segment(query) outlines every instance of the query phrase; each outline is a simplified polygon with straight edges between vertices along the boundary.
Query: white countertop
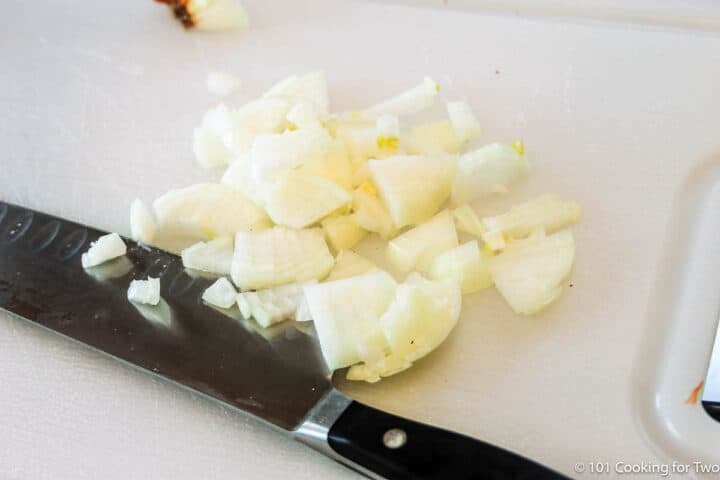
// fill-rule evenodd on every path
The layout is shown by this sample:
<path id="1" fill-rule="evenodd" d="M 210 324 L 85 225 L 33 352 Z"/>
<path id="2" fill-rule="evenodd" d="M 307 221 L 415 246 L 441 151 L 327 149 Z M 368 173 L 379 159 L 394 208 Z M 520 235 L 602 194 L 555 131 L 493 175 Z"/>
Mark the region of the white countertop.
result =
<path id="1" fill-rule="evenodd" d="M 669 459 L 638 420 L 636 383 L 645 377 L 637 362 L 653 317 L 647 313 L 668 231 L 673 198 L 690 173 L 720 151 L 717 116 L 720 106 L 720 35 L 711 31 L 482 14 L 477 11 L 417 8 L 329 0 L 246 2 L 254 25 L 246 33 L 216 34 L 185 33 L 154 1 L 33 2 L 5 0 L 5 22 L 0 39 L 0 198 L 127 235 L 129 204 L 137 196 L 148 201 L 168 189 L 213 176 L 194 164 L 190 147 L 190 131 L 213 101 L 203 88 L 207 69 L 222 69 L 241 75 L 245 86 L 235 101 L 246 101 L 286 74 L 320 68 L 327 72 L 334 110 L 357 108 L 401 90 L 430 75 L 442 84 L 445 97 L 468 100 L 479 114 L 486 141 L 524 139 L 535 168 L 532 179 L 499 204 L 553 191 L 578 200 L 584 208 L 583 222 L 576 228 L 577 260 L 571 287 L 556 305 L 534 318 L 516 318 L 493 290 L 468 298 L 462 322 L 442 348 L 407 372 L 374 385 L 335 382 L 341 390 L 370 405 L 452 429 L 514 449 L 572 476 L 574 463 L 596 461 L 636 463 Z M 115 479 L 356 478 L 355 474 L 271 430 L 255 420 L 139 372 L 22 321 L 0 315 L 0 479 Z M 680 390 L 690 392 L 700 378 L 682 378 Z"/>

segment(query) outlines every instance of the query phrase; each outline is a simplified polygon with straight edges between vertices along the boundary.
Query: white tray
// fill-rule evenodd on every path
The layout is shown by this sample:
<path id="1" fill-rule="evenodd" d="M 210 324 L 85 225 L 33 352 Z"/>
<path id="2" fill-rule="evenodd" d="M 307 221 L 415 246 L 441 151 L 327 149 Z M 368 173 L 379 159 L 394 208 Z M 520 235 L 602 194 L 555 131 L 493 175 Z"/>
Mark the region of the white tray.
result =
<path id="1" fill-rule="evenodd" d="M 147 200 L 169 188 L 212 176 L 194 165 L 189 146 L 191 130 L 212 100 L 203 89 L 208 68 L 222 68 L 241 75 L 246 85 L 237 102 L 254 97 L 274 80 L 292 72 L 325 68 L 336 110 L 358 108 L 412 85 L 428 74 L 439 80 L 447 97 L 468 100 L 479 114 L 487 141 L 524 139 L 535 168 L 532 179 L 506 199 L 484 206 L 487 210 L 552 190 L 580 201 L 585 217 L 576 230 L 578 257 L 571 287 L 554 307 L 534 318 L 516 318 L 493 291 L 483 292 L 468 300 L 463 320 L 446 345 L 406 373 L 373 386 L 337 381 L 342 390 L 369 404 L 447 427 L 512 448 L 573 476 L 575 463 L 600 462 L 634 464 L 692 459 L 716 462 L 718 427 L 699 407 L 682 403 L 705 372 L 718 305 L 717 254 L 704 240 L 718 229 L 706 220 L 717 212 L 716 183 L 720 149 L 716 117 L 720 107 L 720 38 L 712 26 L 647 24 L 620 18 L 604 24 L 602 15 L 539 15 L 513 6 L 509 15 L 481 14 L 490 3 L 430 8 L 325 0 L 247 1 L 254 27 L 246 33 L 219 35 L 188 34 L 176 26 L 160 5 L 149 1 L 31 2 L 8 0 L 3 6 L 7 21 L 0 38 L 0 197 L 126 234 L 129 203 L 137 196 Z M 251 419 L 143 375 L 32 326 L 0 314 L 0 479 L 240 478 L 354 478 L 354 474 L 285 439 Z M 663 1 L 686 17 L 718 18 L 713 3 L 699 2 L 705 13 L 695 16 L 692 3 Z M 684 229 L 678 211 L 698 220 Z"/>

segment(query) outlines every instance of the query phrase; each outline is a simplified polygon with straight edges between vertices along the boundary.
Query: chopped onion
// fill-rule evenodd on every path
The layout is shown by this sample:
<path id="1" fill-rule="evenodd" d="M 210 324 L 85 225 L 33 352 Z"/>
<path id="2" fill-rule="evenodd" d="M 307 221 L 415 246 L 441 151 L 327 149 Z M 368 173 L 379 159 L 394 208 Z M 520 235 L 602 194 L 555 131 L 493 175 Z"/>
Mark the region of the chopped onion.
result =
<path id="1" fill-rule="evenodd" d="M 310 174 L 317 175 L 327 179 L 347 190 L 351 189 L 353 170 L 346 149 L 345 144 L 341 141 L 336 139 L 331 142 L 326 154 L 308 160 L 300 167 L 296 170 Z"/>
<path id="2" fill-rule="evenodd" d="M 351 248 L 364 238 L 368 232 L 356 223 L 355 218 L 351 215 L 346 214 L 326 218 L 321 223 L 327 241 L 332 249 L 337 252 Z"/>
<path id="3" fill-rule="evenodd" d="M 378 233 L 383 239 L 387 239 L 393 236 L 398 232 L 389 213 L 377 195 L 375 187 L 369 183 L 365 183 L 357 188 L 353 193 L 352 201 L 353 219 L 358 225 L 368 231 Z"/>
<path id="4" fill-rule="evenodd" d="M 540 227 L 549 233 L 556 231 L 578 221 L 580 216 L 580 207 L 575 201 L 563 201 L 558 195 L 547 194 L 513 207 L 506 213 L 496 216 L 483 218 L 482 223 L 487 232 L 482 235 L 487 243 L 491 243 L 494 238 L 501 234 L 506 237 L 513 238 L 523 238 Z"/>
<path id="5" fill-rule="evenodd" d="M 395 293 L 396 283 L 390 275 L 382 270 L 361 275 L 305 287 L 305 295 L 315 326 L 324 358 L 331 371 L 363 361 L 371 361 L 382 357 L 387 347 L 387 342 L 380 328 L 379 319 L 389 306 Z"/>
<path id="6" fill-rule="evenodd" d="M 458 142 L 462 145 L 479 137 L 482 131 L 478 121 L 469 105 L 465 102 L 457 101 L 459 102 L 447 102 L 447 109 L 451 124 L 456 136 Z"/>
<path id="7" fill-rule="evenodd" d="M 326 363 L 331 370 L 349 366 L 348 379 L 374 382 L 405 369 L 438 346 L 459 321 L 461 296 L 494 285 L 516 313 L 527 314 L 541 310 L 558 296 L 574 259 L 574 241 L 568 229 L 552 234 L 579 219 L 579 205 L 550 194 L 521 204 L 502 214 L 479 219 L 469 202 L 504 191 L 530 171 L 521 141 L 511 145 L 491 144 L 468 153 L 459 152 L 481 134 L 480 124 L 467 102 L 447 102 L 447 118 L 405 127 L 407 117 L 431 106 L 440 88 L 432 79 L 361 112 L 330 114 L 326 77 L 321 71 L 284 78 L 256 100 L 234 109 L 221 104 L 209 110 L 193 133 L 193 151 L 201 166 L 226 168 L 220 184 L 200 184 L 169 192 L 154 202 L 155 215 L 137 199 L 130 208 L 133 239 L 182 253 L 183 263 L 194 276 L 229 275 L 240 292 L 223 276 L 205 291 L 202 298 L 210 305 L 227 309 L 237 302 L 244 325 L 268 339 L 284 333 L 283 320 L 314 321 Z M 350 250 L 371 232 L 387 240 L 387 260 L 397 271 L 410 274 L 401 285 L 367 259 Z M 212 15 L 236 0 L 160 0 L 190 6 L 206 15 L 206 25 L 223 23 Z M 239 79 L 215 71 L 208 76 L 208 90 L 225 96 L 239 87 Z M 83 255 L 83 265 L 109 258 L 118 252 L 99 244 Z M 140 282 L 132 295 L 143 300 L 148 290 Z M 477 238 L 459 245 L 458 230 Z M 443 210 L 448 199 L 455 208 Z M 137 304 L 138 309 L 161 310 Z"/>
<path id="8" fill-rule="evenodd" d="M 398 139 L 400 135 L 399 122 L 398 116 L 385 114 L 379 116 L 376 120 L 376 129 L 378 138 L 385 137 L 383 138 L 389 139 L 393 138 Z"/>
<path id="9" fill-rule="evenodd" d="M 374 270 L 377 270 L 377 266 L 373 263 L 365 258 L 350 250 L 342 250 L 337 255 L 335 259 L 335 264 L 327 278 L 326 281 L 338 280 L 367 273 Z"/>
<path id="10" fill-rule="evenodd" d="M 249 199 L 258 206 L 262 206 L 264 202 L 263 191 L 263 186 L 255 182 L 250 178 L 247 156 L 245 155 L 239 157 L 232 163 L 228 167 L 221 179 L 221 183 L 234 188 Z"/>
<path id="11" fill-rule="evenodd" d="M 232 113 L 223 103 L 205 112 L 201 126 L 196 128 L 193 133 L 193 150 L 196 159 L 200 165 L 206 168 L 211 168 L 216 167 L 230 163 L 231 153 L 225 145 L 223 141 L 223 137 L 231 132 L 234 125 L 234 121 Z"/>
<path id="12" fill-rule="evenodd" d="M 352 197 L 347 191 L 333 182 L 315 175 L 311 175 L 298 171 L 290 171 L 283 175 L 269 188 L 265 198 L 265 208 L 270 217 L 276 224 L 296 228 L 302 228 L 312 225 L 322 218 L 332 213 L 351 202 Z"/>
<path id="13" fill-rule="evenodd" d="M 458 245 L 457 235 L 451 214 L 448 210 L 444 210 L 428 221 L 406 232 L 389 242 L 387 252 L 388 259 L 392 265 L 405 273 L 413 269 L 428 271 L 435 257 L 444 251 L 454 248 Z"/>
<path id="14" fill-rule="evenodd" d="M 354 189 L 362 185 L 371 183 L 371 178 L 370 171 L 368 167 L 367 162 L 365 162 L 357 169 L 353 173 L 351 179 L 351 184 Z"/>
<path id="15" fill-rule="evenodd" d="M 354 171 L 361 169 L 368 159 L 377 157 L 379 153 L 378 148 L 376 124 L 366 121 L 361 122 L 341 122 L 336 128 L 335 137 L 344 143 Z"/>
<path id="16" fill-rule="evenodd" d="M 511 146 L 495 143 L 483 147 L 472 152 L 461 155 L 457 165 L 457 172 L 452 189 L 452 201 L 456 204 L 461 204 L 496 193 L 504 193 L 512 183 L 529 172 L 529 164 L 525 156 Z"/>
<path id="17" fill-rule="evenodd" d="M 254 318 L 258 324 L 265 328 L 286 320 L 306 321 L 311 320 L 305 299 L 303 290 L 305 286 L 312 285 L 317 282 L 311 281 L 310 282 L 290 284 L 252 292 L 243 292 L 237 295 L 237 302 L 242 315 L 246 318 Z"/>
<path id="18" fill-rule="evenodd" d="M 480 252 L 477 240 L 473 240 L 442 253 L 435 258 L 430 268 L 429 275 L 434 280 L 451 280 L 456 282 L 460 287 L 464 295 L 492 286 L 493 282 L 489 270 L 489 259 L 493 256 L 487 252 Z"/>
<path id="19" fill-rule="evenodd" d="M 96 266 L 108 261 L 126 254 L 127 248 L 121 237 L 116 233 L 110 233 L 99 238 L 93 242 L 87 252 L 83 253 L 81 257 L 81 261 L 83 268 L 88 268 Z"/>
<path id="20" fill-rule="evenodd" d="M 273 182 L 279 175 L 312 162 L 319 158 L 326 158 L 333 144 L 333 139 L 325 129 L 318 127 L 311 127 L 292 131 L 287 131 L 281 134 L 260 135 L 255 138 L 248 157 L 250 178 L 260 184 Z"/>
<path id="21" fill-rule="evenodd" d="M 390 155 L 394 155 L 399 153 L 400 137 L 399 121 L 397 116 L 391 115 L 380 115 L 376 121 L 377 138 L 376 136 L 377 152 L 376 157 L 381 158 Z"/>
<path id="22" fill-rule="evenodd" d="M 490 259 L 490 272 L 498 290 L 516 313 L 528 315 L 539 311 L 557 299 L 562 291 L 561 283 L 571 270 L 575 252 L 574 239 L 570 228 L 547 236 L 541 230 L 526 239 L 510 242 L 502 253 Z"/>
<path id="23" fill-rule="evenodd" d="M 237 292 L 231 282 L 224 277 L 221 277 L 205 290 L 202 296 L 202 300 L 213 306 L 227 309 L 233 306 L 236 302 Z"/>
<path id="24" fill-rule="evenodd" d="M 320 229 L 295 230 L 277 226 L 271 229 L 251 232 L 238 232 L 235 239 L 235 247 L 231 275 L 234 283 L 242 290 L 265 288 L 291 283 L 302 282 L 313 279 L 318 280 L 324 277 L 332 268 L 334 260 L 326 244 Z"/>
<path id="25" fill-rule="evenodd" d="M 428 354 L 443 342 L 458 322 L 461 309 L 461 294 L 458 285 L 452 281 L 429 281 L 414 272 L 403 284 L 397 286 L 394 299 L 379 321 L 383 334 L 388 346 L 389 354 L 374 361 L 366 361 L 362 364 L 351 367 L 347 374 L 348 379 L 375 382 L 385 377 L 398 373 L 410 367 L 414 362 Z"/>
<path id="26" fill-rule="evenodd" d="M 419 224 L 434 215 L 449 195 L 455 172 L 456 157 L 447 155 L 432 155 L 428 156 L 398 156 L 380 160 L 369 160 L 368 165 L 373 181 L 376 186 L 380 197 L 386 205 L 396 227 Z"/>
<path id="27" fill-rule="evenodd" d="M 131 203 L 130 216 L 131 238 L 136 241 L 147 244 L 151 244 L 157 232 L 157 224 L 153 215 L 149 208 L 139 199 L 136 199 Z"/>
<path id="28" fill-rule="evenodd" d="M 297 103 L 291 108 L 286 117 L 290 125 L 294 128 L 319 127 L 324 119 L 325 113 L 314 103 L 307 101 L 302 101 Z"/>
<path id="29" fill-rule="evenodd" d="M 182 250 L 181 256 L 183 267 L 221 275 L 229 275 L 231 271 L 231 267 L 233 256 L 233 237 L 219 237 L 211 241 L 205 242 L 200 242 Z"/>
<path id="30" fill-rule="evenodd" d="M 502 231 L 496 231 L 492 231 L 483 233 L 482 237 L 486 248 L 493 252 L 498 252 L 504 249 L 506 244 L 504 235 L 503 235 Z"/>
<path id="31" fill-rule="evenodd" d="M 232 126 L 221 134 L 221 140 L 230 153 L 231 157 L 228 163 L 232 163 L 238 157 L 248 154 L 257 135 L 279 133 L 285 130 L 287 125 L 286 116 L 291 105 L 285 100 L 277 98 L 262 98 L 246 104 L 233 113 L 231 119 Z"/>
<path id="32" fill-rule="evenodd" d="M 475 236 L 481 239 L 486 230 L 473 209 L 467 204 L 463 204 L 453 210 L 453 215 L 456 227 L 458 231 L 464 232 Z"/>
<path id="33" fill-rule="evenodd" d="M 447 120 L 434 121 L 414 126 L 403 139 L 402 145 L 409 153 L 418 154 L 458 153 L 462 145 L 451 122 Z"/>
<path id="34" fill-rule="evenodd" d="M 185 249 L 197 243 L 208 239 L 207 231 L 202 229 L 199 225 L 191 221 L 186 222 L 181 219 L 174 219 L 158 225 L 156 232 L 150 245 L 179 255 Z"/>
<path id="35" fill-rule="evenodd" d="M 170 191 L 153 202 L 159 224 L 181 222 L 194 224 L 204 232 L 205 236 L 201 240 L 218 236 L 232 236 L 238 231 L 258 230 L 269 227 L 271 223 L 265 212 L 237 190 L 227 185 L 204 183 Z"/>
<path id="36" fill-rule="evenodd" d="M 128 299 L 133 302 L 141 304 L 156 305 L 160 302 L 160 279 L 158 278 L 149 277 L 147 280 L 134 280 L 130 283 L 127 294 Z"/>

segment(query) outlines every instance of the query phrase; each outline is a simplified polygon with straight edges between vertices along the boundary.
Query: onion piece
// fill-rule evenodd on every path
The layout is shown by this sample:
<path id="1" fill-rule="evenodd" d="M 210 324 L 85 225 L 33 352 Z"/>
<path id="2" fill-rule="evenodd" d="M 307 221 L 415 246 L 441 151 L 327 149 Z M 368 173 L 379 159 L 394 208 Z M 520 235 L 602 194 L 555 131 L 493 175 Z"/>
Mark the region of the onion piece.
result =
<path id="1" fill-rule="evenodd" d="M 335 137 L 344 143 L 354 172 L 362 168 L 368 159 L 377 157 L 379 153 L 377 139 L 378 135 L 376 125 L 368 121 L 360 122 L 341 122 L 335 129 Z"/>
<path id="2" fill-rule="evenodd" d="M 385 377 L 398 373 L 410 367 L 414 362 L 430 353 L 446 339 L 459 320 L 461 308 L 461 294 L 458 285 L 452 281 L 430 281 L 413 272 L 396 290 L 394 299 L 379 321 L 390 351 L 388 355 L 375 361 L 367 361 L 362 364 L 351 367 L 347 374 L 348 379 L 375 382 Z"/>
<path id="3" fill-rule="evenodd" d="M 265 209 L 272 220 L 278 225 L 294 228 L 305 228 L 346 205 L 352 200 L 350 193 L 331 181 L 315 175 L 310 175 L 297 171 L 290 171 L 284 175 L 273 185 L 269 187 L 265 197 Z"/>
<path id="4" fill-rule="evenodd" d="M 347 190 L 351 190 L 352 176 L 352 167 L 344 143 L 336 139 L 329 144 L 327 151 L 324 155 L 320 155 L 314 158 L 307 159 L 301 166 L 297 168 L 297 171 L 319 176 L 327 179 Z"/>
<path id="5" fill-rule="evenodd" d="M 194 129 L 193 134 L 193 152 L 198 163 L 205 168 L 211 168 L 224 165 L 230 162 L 231 153 L 225 145 L 222 138 L 232 130 L 234 123 L 232 112 L 223 104 L 219 105 L 207 111 L 203 117 L 201 126 Z"/>
<path id="6" fill-rule="evenodd" d="M 334 259 L 330 253 L 320 229 L 311 229 L 297 230 L 277 226 L 267 230 L 240 232 L 236 235 L 234 255 L 231 270 L 231 276 L 236 286 L 243 290 L 266 288 L 291 283 L 302 282 L 313 279 L 318 280 L 327 275 L 334 263 Z"/>
<path id="7" fill-rule="evenodd" d="M 399 153 L 400 139 L 400 130 L 398 117 L 394 115 L 380 115 L 376 121 L 376 135 L 377 158 L 383 158 L 387 156 L 396 155 Z"/>
<path id="8" fill-rule="evenodd" d="M 219 184 L 202 183 L 180 189 L 172 190 L 155 200 L 154 207 L 159 224 L 179 222 L 195 225 L 206 235 L 201 240 L 218 236 L 232 236 L 238 231 L 244 231 L 268 228 L 272 224 L 263 210 L 237 190 L 227 185 Z"/>
<path id="9" fill-rule="evenodd" d="M 499 238 L 523 238 L 539 228 L 551 233 L 578 221 L 580 217 L 580 207 L 575 201 L 563 201 L 557 194 L 546 194 L 524 203 L 514 206 L 506 213 L 491 217 L 482 218 L 482 224 L 486 231 L 483 235 L 483 239 L 489 244 L 493 244 Z M 502 248 L 492 248 L 497 251 Z"/>
<path id="10" fill-rule="evenodd" d="M 436 213 L 444 201 L 448 198 L 455 173 L 456 157 L 449 155 L 433 155 L 429 156 L 398 156 L 380 160 L 369 160 L 368 165 L 373 181 L 377 188 L 380 197 L 387 207 L 395 226 L 399 228 L 409 225 L 416 225 L 426 220 Z"/>
<path id="11" fill-rule="evenodd" d="M 127 298 L 132 302 L 140 304 L 157 305 L 160 300 L 160 279 L 158 278 L 149 277 L 147 280 L 133 280 L 130 284 L 127 293 Z"/>
<path id="12" fill-rule="evenodd" d="M 457 246 L 458 242 L 457 233 L 449 210 L 444 210 L 428 221 L 404 233 L 390 241 L 387 248 L 387 257 L 391 264 L 403 272 L 407 272 L 414 269 L 421 271 L 428 271 L 434 258 L 441 253 Z"/>
<path id="13" fill-rule="evenodd" d="M 352 197 L 347 191 L 333 182 L 318 176 L 306 174 L 300 171 L 290 171 L 280 177 L 273 185 L 269 187 L 265 197 L 265 209 L 270 217 L 276 224 L 295 228 L 303 228 L 309 226 L 351 202 Z"/>
<path id="14" fill-rule="evenodd" d="M 489 261 L 493 254 L 480 250 L 476 239 L 442 253 L 435 258 L 429 270 L 429 277 L 435 280 L 451 280 L 456 282 L 460 287 L 463 294 L 468 294 L 492 286 L 493 282 L 489 269 Z"/>
<path id="15" fill-rule="evenodd" d="M 377 271 L 361 275 L 305 287 L 304 292 L 313 319 L 324 358 L 330 371 L 364 361 L 370 361 L 382 358 L 387 347 L 387 342 L 380 328 L 379 319 L 390 304 L 395 293 L 396 283 L 387 272 Z"/>
<path id="16" fill-rule="evenodd" d="M 180 255 L 183 250 L 190 247 L 198 242 L 207 240 L 209 237 L 206 230 L 204 230 L 198 225 L 192 221 L 188 222 L 178 219 L 158 224 L 156 233 L 153 238 L 153 240 L 150 244 L 155 247 L 175 254 Z"/>
<path id="17" fill-rule="evenodd" d="M 462 204 L 497 193 L 506 193 L 509 186 L 529 172 L 529 164 L 525 156 L 511 146 L 494 143 L 460 156 L 457 165 L 457 171 L 452 189 L 451 199 L 454 204 Z"/>
<path id="18" fill-rule="evenodd" d="M 221 308 L 227 309 L 233 306 L 236 302 L 237 292 L 231 282 L 226 277 L 221 277 L 203 292 L 202 300 L 211 305 Z"/>
<path id="19" fill-rule="evenodd" d="M 457 230 L 463 232 L 470 234 L 479 238 L 486 232 L 486 228 L 485 228 L 473 209 L 467 204 L 463 204 L 453 210 L 453 216 Z"/>
<path id="20" fill-rule="evenodd" d="M 352 215 L 344 215 L 332 216 L 323 220 L 321 223 L 327 242 L 334 251 L 339 252 L 343 250 L 351 248 L 354 246 L 367 235 L 368 231 L 359 226 Z"/>
<path id="21" fill-rule="evenodd" d="M 222 142 L 231 155 L 229 163 L 233 162 L 237 157 L 247 155 L 257 135 L 279 133 L 284 131 L 287 125 L 286 116 L 290 107 L 289 103 L 285 100 L 277 98 L 261 98 L 244 105 L 232 113 L 231 122 L 232 126 L 224 131 L 221 136 Z"/>
<path id="22" fill-rule="evenodd" d="M 181 251 L 181 255 L 183 267 L 221 275 L 230 275 L 231 267 L 233 256 L 233 237 L 219 237 L 215 239 L 207 242 L 199 242 Z"/>
<path id="23" fill-rule="evenodd" d="M 379 269 L 376 265 L 369 260 L 359 255 L 351 250 L 342 250 L 337 255 L 335 259 L 335 265 L 326 279 L 328 281 L 338 280 L 364 274 Z"/>
<path id="24" fill-rule="evenodd" d="M 326 114 L 314 103 L 307 101 L 302 101 L 295 104 L 289 111 L 286 117 L 289 125 L 293 128 L 319 127 Z"/>
<path id="25" fill-rule="evenodd" d="M 258 324 L 265 328 L 286 320 L 306 321 L 311 320 L 304 296 L 304 286 L 316 284 L 315 280 L 309 282 L 290 284 L 252 292 L 243 292 L 237 295 L 237 302 L 242 315 L 246 318 L 254 318 Z"/>
<path id="26" fill-rule="evenodd" d="M 450 121 L 458 142 L 463 145 L 470 141 L 477 139 L 481 135 L 482 131 L 481 127 L 470 106 L 466 102 L 458 101 L 456 102 L 448 102 L 446 107 Z"/>
<path id="27" fill-rule="evenodd" d="M 81 261 L 83 268 L 88 268 L 96 266 L 108 261 L 126 254 L 127 248 L 121 237 L 116 233 L 111 233 L 100 237 L 94 242 L 91 245 L 87 252 L 83 253 L 81 257 Z"/>
<path id="28" fill-rule="evenodd" d="M 575 249 L 574 239 L 570 229 L 566 229 L 551 235 L 546 235 L 541 229 L 526 239 L 510 242 L 502 253 L 490 259 L 490 273 L 498 290 L 516 313 L 528 315 L 538 312 L 557 299 L 562 291 L 561 281 L 570 273 L 574 259 Z"/>
<path id="29" fill-rule="evenodd" d="M 390 238 L 396 234 L 397 230 L 387 209 L 377 195 L 375 187 L 371 183 L 367 182 L 358 187 L 353 193 L 352 199 L 353 219 L 358 225 L 368 231 L 377 233 L 384 239 Z"/>
<path id="30" fill-rule="evenodd" d="M 459 152 L 463 144 L 457 135 L 455 129 L 449 120 L 439 120 L 414 126 L 402 139 L 402 147 L 412 154 L 425 155 L 444 153 L 455 153 Z"/>
<path id="31" fill-rule="evenodd" d="M 274 181 L 279 175 L 308 163 L 327 156 L 333 146 L 333 139 L 324 128 L 314 127 L 291 131 L 287 131 L 281 134 L 270 134 L 257 136 L 253 143 L 248 157 L 249 173 L 250 178 L 259 184 L 264 184 Z"/>
<path id="32" fill-rule="evenodd" d="M 157 223 L 150 209 L 139 199 L 135 199 L 131 204 L 130 213 L 131 238 L 136 241 L 146 244 L 151 244 L 157 232 Z"/>
<path id="33" fill-rule="evenodd" d="M 264 202 L 263 193 L 263 186 L 253 181 L 250 177 L 247 156 L 244 155 L 239 157 L 232 163 L 227 168 L 221 179 L 221 183 L 234 188 L 249 199 L 258 206 L 262 206 Z"/>

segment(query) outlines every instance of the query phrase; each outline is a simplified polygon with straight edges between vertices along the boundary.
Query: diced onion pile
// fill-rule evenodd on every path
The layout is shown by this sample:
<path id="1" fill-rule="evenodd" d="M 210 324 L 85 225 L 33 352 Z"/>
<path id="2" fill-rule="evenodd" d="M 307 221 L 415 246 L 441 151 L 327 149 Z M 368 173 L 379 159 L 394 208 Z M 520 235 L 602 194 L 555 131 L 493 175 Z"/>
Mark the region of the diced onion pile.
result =
<path id="1" fill-rule="evenodd" d="M 152 210 L 136 199 L 131 208 L 131 229 L 134 240 L 180 253 L 186 267 L 221 276 L 202 296 L 206 303 L 222 309 L 238 307 L 243 316 L 265 327 L 287 320 L 313 320 L 326 363 L 331 370 L 348 367 L 348 378 L 373 382 L 405 369 L 437 347 L 449 334 L 460 318 L 462 296 L 494 285 L 514 311 L 521 314 L 533 314 L 557 299 L 573 264 L 575 247 L 570 225 L 580 218 L 580 206 L 550 193 L 481 219 L 471 204 L 506 191 L 530 170 L 522 142 L 468 148 L 481 134 L 480 125 L 466 102 L 447 102 L 447 117 L 431 122 L 414 122 L 414 115 L 433 106 L 441 88 L 429 77 L 408 91 L 358 112 L 331 114 L 325 76 L 319 72 L 285 78 L 257 99 L 235 109 L 221 103 L 207 112 L 193 134 L 193 150 L 198 162 L 208 168 L 224 168 L 221 182 L 198 184 L 169 192 L 154 201 Z M 371 235 L 387 240 L 386 260 L 393 270 L 406 278 L 397 278 L 350 249 Z M 236 82 L 213 73 L 212 87 L 222 93 Z"/>

